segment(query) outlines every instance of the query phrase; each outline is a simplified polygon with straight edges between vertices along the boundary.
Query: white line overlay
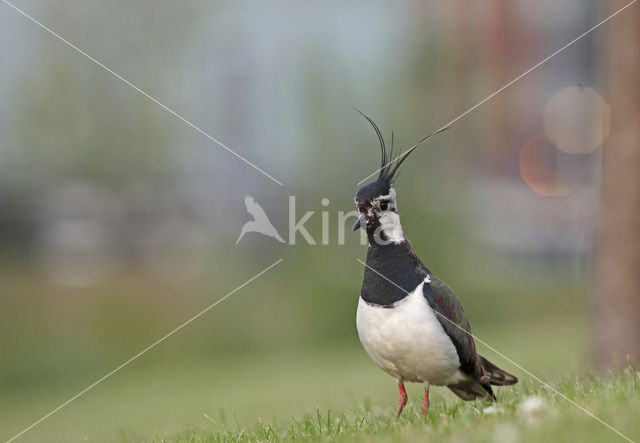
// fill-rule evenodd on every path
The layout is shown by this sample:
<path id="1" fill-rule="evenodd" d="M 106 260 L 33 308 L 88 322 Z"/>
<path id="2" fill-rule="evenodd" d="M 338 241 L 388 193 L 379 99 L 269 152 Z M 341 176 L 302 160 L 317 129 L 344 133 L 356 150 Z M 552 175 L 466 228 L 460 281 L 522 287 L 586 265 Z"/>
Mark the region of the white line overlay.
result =
<path id="1" fill-rule="evenodd" d="M 5 443 L 8 443 L 16 439 L 70 403 L 121 369 L 141 356 L 154 347 L 186 326 L 241 289 L 283 261 L 283 259 L 280 259 L 263 270 L 203 310 L 164 336 L 135 355 L 110 372 L 105 375 L 77 394 L 69 399 L 34 423 L 17 434 Z"/>
<path id="2" fill-rule="evenodd" d="M 29 15 L 25 12 L 6 0 L 1 0 L 7 5 L 40 27 L 72 48 L 137 91 L 158 105 L 171 114 L 179 119 L 244 162 L 270 179 L 281 186 L 284 184 L 273 177 L 253 163 L 248 160 L 191 122 L 132 83 L 67 40 Z"/>
<path id="3" fill-rule="evenodd" d="M 506 356 L 453 321 L 427 305 L 433 312 L 435 314 L 448 322 L 470 336 L 476 341 L 480 343 L 526 374 L 537 381 L 549 390 L 563 398 L 600 423 L 608 428 L 630 443 L 634 443 L 635 442 L 604 421 L 557 390 Z M 355 260 L 374 272 L 407 294 L 410 293 L 376 270 L 359 259 Z"/>
<path id="4" fill-rule="evenodd" d="M 608 21 L 639 0 L 632 0 L 632 1 L 607 17 L 553 53 L 545 58 L 535 65 L 524 72 L 502 87 L 495 91 L 484 99 L 473 106 L 445 125 L 437 131 L 433 131 L 436 133 L 449 127 L 454 123 L 504 90 L 534 70 L 552 58 Z M 385 167 L 399 160 L 405 156 L 410 152 L 411 148 L 382 167 L 372 173 L 357 183 L 358 186 L 376 174 Z"/>

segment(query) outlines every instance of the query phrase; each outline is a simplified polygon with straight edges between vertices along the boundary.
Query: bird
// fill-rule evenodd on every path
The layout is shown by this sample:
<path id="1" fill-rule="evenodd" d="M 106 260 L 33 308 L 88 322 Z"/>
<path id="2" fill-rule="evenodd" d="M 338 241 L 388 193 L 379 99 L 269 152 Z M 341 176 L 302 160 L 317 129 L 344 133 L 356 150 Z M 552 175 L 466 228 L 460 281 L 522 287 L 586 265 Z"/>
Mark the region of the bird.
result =
<path id="1" fill-rule="evenodd" d="M 257 232 L 276 239 L 281 243 L 285 242 L 270 221 L 262 207 L 257 203 L 256 203 L 251 195 L 247 195 L 244 199 L 245 206 L 248 213 L 253 216 L 254 220 L 248 222 L 243 225 L 241 232 L 236 242 L 236 246 L 247 232 Z"/>
<path id="2" fill-rule="evenodd" d="M 399 392 L 398 406 L 391 427 L 400 416 L 408 400 L 404 382 L 424 383 L 424 400 L 421 406 L 422 417 L 425 418 L 429 407 L 429 386 L 445 386 L 462 399 L 468 401 L 476 399 L 496 401 L 492 386 L 507 386 L 517 383 L 518 378 L 499 368 L 477 352 L 469 321 L 461 302 L 452 289 L 422 262 L 404 232 L 398 214 L 397 193 L 393 185 L 400 167 L 410 154 L 427 139 L 441 130 L 424 138 L 394 161 L 393 136 L 390 150 L 386 149 L 384 138 L 377 125 L 368 117 L 356 109 L 366 118 L 377 134 L 381 152 L 381 166 L 377 178 L 356 191 L 354 201 L 359 216 L 352 230 L 365 229 L 369 243 L 362 286 L 356 313 L 356 325 L 360 341 L 366 352 L 376 365 L 397 380 Z"/>

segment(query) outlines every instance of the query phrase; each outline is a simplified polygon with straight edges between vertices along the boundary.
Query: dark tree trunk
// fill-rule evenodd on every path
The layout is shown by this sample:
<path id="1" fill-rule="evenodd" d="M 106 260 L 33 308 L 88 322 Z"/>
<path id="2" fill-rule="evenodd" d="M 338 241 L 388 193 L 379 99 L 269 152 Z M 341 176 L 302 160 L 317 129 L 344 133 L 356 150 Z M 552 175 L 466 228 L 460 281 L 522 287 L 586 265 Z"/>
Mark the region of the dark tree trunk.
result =
<path id="1" fill-rule="evenodd" d="M 621 13 L 604 26 L 605 40 L 602 47 L 603 52 L 605 97 L 611 107 L 611 129 L 609 138 L 603 147 L 602 190 L 596 238 L 593 279 L 594 292 L 591 307 L 591 322 L 590 326 L 592 363 L 601 370 L 618 368 L 629 358 L 636 363 L 640 363 L 640 45 L 640 4 L 635 4 Z M 627 1 L 608 1 L 608 14 L 623 6 Z"/>

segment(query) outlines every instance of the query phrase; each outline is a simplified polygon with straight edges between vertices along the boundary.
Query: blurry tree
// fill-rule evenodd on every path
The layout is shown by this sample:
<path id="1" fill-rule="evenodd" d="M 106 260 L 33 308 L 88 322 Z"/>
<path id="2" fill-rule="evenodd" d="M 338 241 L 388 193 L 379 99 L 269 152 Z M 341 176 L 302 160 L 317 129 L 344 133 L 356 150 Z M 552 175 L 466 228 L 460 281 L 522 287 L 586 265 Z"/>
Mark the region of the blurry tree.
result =
<path id="1" fill-rule="evenodd" d="M 595 253 L 593 279 L 594 296 L 591 307 L 592 319 L 590 330 L 591 336 L 592 364 L 601 369 L 616 368 L 628 357 L 636 363 L 640 362 L 640 127 L 638 123 L 640 118 L 640 50 L 635 42 L 640 41 L 640 8 L 636 5 L 621 13 L 610 26 L 606 26 L 606 39 L 603 46 L 603 55 L 606 93 L 612 111 L 610 136 L 603 150 L 602 191 Z M 623 6 L 624 2 L 613 0 L 608 5 L 611 13 Z"/>

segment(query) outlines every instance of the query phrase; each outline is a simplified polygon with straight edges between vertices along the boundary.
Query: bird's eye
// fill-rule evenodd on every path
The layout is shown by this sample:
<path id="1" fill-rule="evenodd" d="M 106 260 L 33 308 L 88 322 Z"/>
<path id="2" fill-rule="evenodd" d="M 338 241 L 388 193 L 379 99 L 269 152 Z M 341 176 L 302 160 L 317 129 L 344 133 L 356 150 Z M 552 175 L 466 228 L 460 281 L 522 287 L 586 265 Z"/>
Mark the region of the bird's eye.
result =
<path id="1" fill-rule="evenodd" d="M 384 201 L 380 203 L 380 208 L 382 211 L 386 211 L 388 208 L 388 202 Z"/>

